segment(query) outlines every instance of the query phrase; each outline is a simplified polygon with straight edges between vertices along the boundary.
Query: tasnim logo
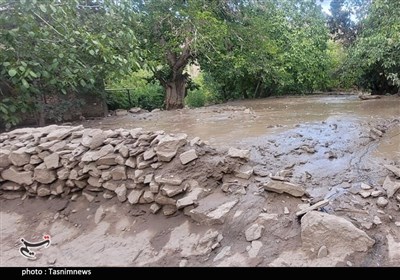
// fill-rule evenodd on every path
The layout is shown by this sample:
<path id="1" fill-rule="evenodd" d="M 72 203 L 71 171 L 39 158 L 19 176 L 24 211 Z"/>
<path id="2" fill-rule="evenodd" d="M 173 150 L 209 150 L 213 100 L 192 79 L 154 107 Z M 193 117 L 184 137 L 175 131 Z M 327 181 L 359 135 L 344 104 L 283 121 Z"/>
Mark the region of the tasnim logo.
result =
<path id="1" fill-rule="evenodd" d="M 43 237 L 44 241 L 39 242 L 35 243 L 27 241 L 23 238 L 22 237 L 20 241 L 21 241 L 23 245 L 19 250 L 21 255 L 26 258 L 31 259 L 36 259 L 35 252 L 29 249 L 30 248 L 39 248 L 45 246 L 43 247 L 47 248 L 50 246 L 51 242 L 50 236 L 48 235 L 44 235 Z"/>

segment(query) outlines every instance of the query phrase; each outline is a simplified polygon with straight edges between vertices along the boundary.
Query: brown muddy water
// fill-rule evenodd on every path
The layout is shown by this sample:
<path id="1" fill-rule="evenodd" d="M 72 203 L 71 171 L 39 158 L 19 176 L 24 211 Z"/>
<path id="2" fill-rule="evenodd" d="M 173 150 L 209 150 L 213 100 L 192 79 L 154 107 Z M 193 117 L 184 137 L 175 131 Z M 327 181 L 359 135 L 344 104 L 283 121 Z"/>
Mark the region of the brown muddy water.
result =
<path id="1" fill-rule="evenodd" d="M 243 144 L 243 140 L 253 139 L 262 136 L 274 134 L 296 128 L 300 125 L 315 125 L 325 121 L 336 119 L 349 124 L 383 118 L 385 119 L 400 116 L 400 98 L 396 96 L 384 97 L 380 99 L 362 101 L 355 95 L 330 95 L 326 96 L 290 97 L 235 101 L 224 104 L 194 109 L 184 109 L 176 111 L 168 111 L 118 117 L 111 117 L 98 121 L 88 121 L 84 125 L 90 127 L 98 127 L 106 129 L 142 127 L 147 130 L 163 130 L 169 133 L 175 133 L 182 132 L 186 133 L 191 137 L 198 137 L 218 146 Z M 397 133 L 393 131 L 393 138 L 382 144 L 382 154 L 386 155 L 397 149 L 400 138 Z"/>

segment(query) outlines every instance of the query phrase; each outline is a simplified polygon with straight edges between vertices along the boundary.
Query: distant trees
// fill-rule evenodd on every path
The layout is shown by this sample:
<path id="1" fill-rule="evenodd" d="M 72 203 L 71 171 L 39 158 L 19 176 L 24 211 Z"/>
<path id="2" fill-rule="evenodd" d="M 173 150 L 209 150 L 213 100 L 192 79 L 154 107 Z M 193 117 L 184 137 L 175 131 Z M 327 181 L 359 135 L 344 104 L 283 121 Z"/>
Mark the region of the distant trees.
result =
<path id="1" fill-rule="evenodd" d="M 47 96 L 67 96 L 73 93 L 95 92 L 103 96 L 105 81 L 127 79 L 127 75 L 142 68 L 146 73 L 146 80 L 157 80 L 165 92 L 164 105 L 166 109 L 182 108 L 188 90 L 196 86 L 186 70 L 190 64 L 199 64 L 204 74 L 203 82 L 210 85 L 208 92 L 212 89 L 215 99 L 256 98 L 274 94 L 305 93 L 339 87 L 359 86 L 378 93 L 397 92 L 400 84 L 400 6 L 397 1 L 385 0 L 331 0 L 331 15 L 327 17 L 322 12 L 317 0 L 141 0 L 29 0 L 0 0 L 0 89 L 8 89 L 7 97 L 0 91 L 0 118 L 9 125 L 17 124 L 21 113 L 30 110 L 37 114 L 42 124 L 47 112 Z M 73 102 L 68 105 L 55 104 L 66 112 L 74 107 Z M 154 88 L 154 95 L 160 104 L 158 90 Z"/>

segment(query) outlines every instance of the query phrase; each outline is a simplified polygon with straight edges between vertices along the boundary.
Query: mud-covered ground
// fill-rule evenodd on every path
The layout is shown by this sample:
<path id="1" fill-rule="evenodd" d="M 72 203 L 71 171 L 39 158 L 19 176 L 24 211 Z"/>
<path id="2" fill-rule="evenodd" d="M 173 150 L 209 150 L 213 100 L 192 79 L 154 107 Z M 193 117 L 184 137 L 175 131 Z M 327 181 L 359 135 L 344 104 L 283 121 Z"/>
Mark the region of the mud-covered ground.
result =
<path id="1" fill-rule="evenodd" d="M 219 190 L 210 195 L 210 201 L 224 201 L 227 197 L 239 200 L 222 225 L 201 225 L 179 212 L 170 218 L 161 214 L 153 215 L 145 207 L 120 203 L 116 198 L 107 201 L 101 197 L 90 203 L 83 197 L 71 202 L 60 199 L 1 200 L 0 224 L 1 234 L 1 266 L 210 266 L 400 266 L 400 197 L 393 196 L 384 207 L 377 207 L 377 197 L 361 197 L 361 183 L 371 186 L 374 191 L 385 191 L 382 187 L 387 177 L 394 182 L 400 181 L 384 165 L 400 166 L 400 98 L 396 96 L 362 101 L 353 95 L 276 98 L 238 102 L 196 109 L 185 109 L 172 112 L 158 112 L 127 115 L 83 122 L 83 126 L 108 129 L 142 127 L 148 130 L 163 130 L 169 133 L 184 132 L 191 137 L 198 136 L 216 147 L 231 146 L 251 150 L 251 163 L 254 167 L 254 174 L 249 180 L 237 179 L 238 188 L 226 193 Z M 368 234 L 375 242 L 372 248 L 364 252 L 329 254 L 321 258 L 316 257 L 314 252 L 305 252 L 302 248 L 301 224 L 295 213 L 301 204 L 313 203 L 325 198 L 331 202 L 321 210 L 327 213 L 343 217 Z M 277 175 L 283 180 L 305 186 L 311 198 L 300 198 L 265 191 L 261 185 Z M 20 239 L 40 240 L 44 234 L 50 234 L 52 242 L 50 247 L 38 250 L 36 260 L 28 260 L 19 255 Z M 247 242 L 244 232 L 256 221 L 264 227 L 261 237 L 257 241 Z"/>

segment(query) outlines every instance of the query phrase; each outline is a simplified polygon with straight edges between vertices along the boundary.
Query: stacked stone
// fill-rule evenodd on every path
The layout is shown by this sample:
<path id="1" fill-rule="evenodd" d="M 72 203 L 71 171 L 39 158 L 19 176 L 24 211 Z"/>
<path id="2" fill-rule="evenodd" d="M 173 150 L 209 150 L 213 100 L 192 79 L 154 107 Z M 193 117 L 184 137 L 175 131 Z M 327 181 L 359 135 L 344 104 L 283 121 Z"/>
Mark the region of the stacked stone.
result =
<path id="1" fill-rule="evenodd" d="M 186 134 L 167 134 L 162 131 L 149 132 L 140 128 L 130 129 L 103 130 L 99 129 L 85 129 L 81 126 L 60 126 L 52 125 L 41 128 L 27 128 L 19 129 L 0 135 L 0 189 L 4 197 L 15 197 L 16 192 L 20 197 L 33 196 L 45 197 L 50 196 L 72 197 L 74 193 L 83 195 L 90 201 L 94 200 L 96 196 L 101 195 L 107 199 L 117 196 L 119 201 L 134 204 L 151 204 L 150 209 L 154 214 L 161 209 L 165 215 L 174 214 L 177 210 L 194 204 L 203 191 L 199 184 L 189 176 L 181 173 L 185 166 L 200 160 L 199 149 L 205 144 L 200 139 L 196 138 L 189 142 Z M 165 172 L 165 165 L 173 162 L 181 167 L 175 170 Z"/>

